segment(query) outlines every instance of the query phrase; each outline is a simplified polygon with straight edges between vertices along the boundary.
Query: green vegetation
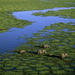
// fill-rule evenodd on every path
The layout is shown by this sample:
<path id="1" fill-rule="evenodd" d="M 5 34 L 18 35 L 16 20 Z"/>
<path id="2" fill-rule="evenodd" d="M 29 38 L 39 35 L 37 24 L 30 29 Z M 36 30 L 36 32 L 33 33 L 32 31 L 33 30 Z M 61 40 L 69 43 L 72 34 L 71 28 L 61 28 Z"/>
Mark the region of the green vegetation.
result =
<path id="1" fill-rule="evenodd" d="M 61 0 L 63 1 L 57 0 L 46 0 L 49 1 L 53 1 L 56 2 L 54 1 L 61 2 L 63 3 L 64 2 L 70 2 L 75 3 L 75 1 L 73 0 Z"/>
<path id="2" fill-rule="evenodd" d="M 75 32 L 67 32 L 70 31 L 75 31 L 75 24 L 71 22 L 66 24 L 67 23 L 63 23 L 59 22 L 61 23 L 56 23 L 45 27 L 44 30 L 40 30 L 37 34 L 33 33 L 33 37 L 26 38 L 25 40 L 27 40 L 26 45 L 23 43 L 18 47 L 17 47 L 12 51 L 15 53 L 11 54 L 0 54 L 0 75 L 24 75 L 22 74 L 31 75 L 50 75 L 48 74 L 54 75 L 52 74 L 59 75 L 74 75 L 75 73 L 74 69 L 73 69 L 75 66 L 75 48 L 73 48 L 73 45 L 75 45 Z M 53 2 L 48 2 L 37 0 L 38 1 L 34 0 L 0 0 L 0 32 L 4 32 L 13 27 L 23 28 L 23 27 L 33 23 L 26 20 L 21 20 L 14 18 L 11 14 L 16 11 L 33 10 L 45 9 L 57 7 L 74 7 L 75 5 L 64 3 L 65 2 L 71 2 L 75 3 L 75 1 L 73 0 L 61 0 L 61 3 L 60 0 L 46 0 L 48 1 L 52 1 Z M 67 10 L 62 10 L 55 12 L 57 11 L 50 11 L 46 12 L 49 14 L 44 13 L 36 13 L 40 15 L 41 14 L 43 15 L 44 14 L 47 16 L 57 16 L 61 15 L 63 16 L 65 11 L 65 17 L 71 16 L 69 17 L 74 18 L 75 18 L 75 17 L 74 13 L 75 9 L 71 9 Z M 45 49 L 47 52 L 47 54 L 36 54 L 38 49 Z M 69 57 L 66 57 L 62 59 L 61 59 L 59 54 L 67 52 L 69 55 Z M 41 48 L 40 46 L 44 44 L 48 44 L 52 47 L 48 48 Z M 22 54 L 17 53 L 21 50 L 25 50 L 26 52 Z M 66 32 L 62 30 L 66 28 L 68 29 L 70 29 Z M 52 32 L 47 31 L 50 30 L 52 29 L 56 30 Z M 53 54 L 55 56 L 50 57 L 49 54 Z M 24 38 L 26 37 L 22 36 L 18 38 Z M 56 1 L 58 2 L 56 3 L 55 1 Z M 9 14 L 11 15 L 8 15 Z M 74 25 L 71 25 L 72 24 Z M 36 38 L 33 38 L 34 37 Z"/>
<path id="3" fill-rule="evenodd" d="M 42 15 L 42 16 L 46 17 L 44 16 L 57 16 L 65 18 L 75 18 L 75 13 L 74 15 L 75 9 L 63 9 L 65 10 L 53 11 L 48 11 L 45 13 L 41 13 L 39 12 L 33 13 L 33 15 L 38 16 Z"/>
<path id="4" fill-rule="evenodd" d="M 56 0 L 56 1 L 60 1 L 58 2 L 57 3 L 53 2 L 48 2 L 37 0 L 38 1 L 34 0 L 11 0 L 13 1 L 9 0 L 8 1 L 6 0 L 0 0 L 0 25 L 1 23 L 0 28 L 0 33 L 7 31 L 9 31 L 7 30 L 13 27 L 22 28 L 28 25 L 31 25 L 32 23 L 32 22 L 25 20 L 20 20 L 13 17 L 15 16 L 12 16 L 12 12 L 21 11 L 31 10 L 35 10 L 48 9 L 56 7 L 74 7 L 74 5 L 70 4 L 64 3 L 65 0 L 60 3 L 58 3 L 61 1 L 60 0 Z M 74 2 L 74 0 L 70 0 L 72 1 L 69 0 L 66 0 L 67 3 L 67 1 L 75 3 Z M 74 13 L 74 10 L 73 11 Z M 8 15 L 9 14 L 11 15 Z"/>
<path id="5" fill-rule="evenodd" d="M 71 29 L 71 28 L 75 26 L 75 23 L 74 25 L 70 25 L 74 23 L 70 22 L 72 23 L 63 23 L 59 22 L 61 23 L 56 23 L 52 25 L 50 25 L 50 28 L 56 30 L 53 32 L 49 32 L 45 34 L 44 32 L 42 29 L 41 31 L 43 31 L 43 33 L 42 34 L 46 36 L 43 36 L 43 39 L 46 39 L 44 40 L 41 42 L 39 42 L 42 40 L 42 36 L 39 36 L 40 35 L 39 33 L 40 31 L 37 34 L 39 35 L 37 36 L 35 35 L 31 38 L 32 37 L 27 38 L 28 42 L 27 43 L 28 45 L 21 44 L 20 46 L 15 48 L 15 50 L 13 50 L 14 54 L 1 54 L 0 58 L 1 56 L 0 69 L 1 73 L 0 73 L 1 75 L 8 74 L 8 70 L 9 72 L 9 73 L 14 75 L 17 74 L 21 73 L 22 74 L 30 74 L 31 72 L 31 75 L 34 74 L 34 75 L 37 74 L 35 75 L 42 74 L 40 75 L 47 74 L 59 74 L 63 75 L 70 74 L 74 75 L 74 71 L 75 61 L 74 63 L 75 59 L 75 48 L 73 48 L 73 45 L 75 45 L 75 40 L 74 42 L 75 34 L 74 36 L 75 32 L 64 32 L 63 29 L 66 28 L 70 29 L 69 31 L 73 31 L 75 29 Z M 36 54 L 38 48 L 39 49 L 44 49 L 39 47 L 40 46 L 43 44 L 48 44 L 52 47 L 48 48 L 45 48 L 45 51 L 46 49 L 48 55 L 51 54 L 55 55 L 55 57 L 51 57 L 46 55 L 47 54 Z M 66 57 L 62 59 L 61 60 L 60 55 L 61 53 L 65 53 L 66 51 L 69 55 L 69 57 Z M 24 50 L 27 52 L 22 54 L 16 53 L 20 50 Z M 35 43 L 37 44 L 34 44 L 36 39 L 36 41 L 40 41 L 38 42 Z M 46 28 L 47 30 L 51 30 L 48 28 L 48 29 Z M 33 51 L 32 53 L 30 52 Z M 73 68 L 69 68 L 72 67 L 73 67 Z M 58 31 L 57 29 L 58 27 Z M 33 38 L 34 37 L 36 38 Z M 38 38 L 40 39 L 37 39 Z M 61 45 L 63 46 L 60 46 Z M 33 53 L 34 52 L 36 53 Z M 8 57 L 5 57 L 6 56 Z M 16 69 L 13 69 L 14 68 Z M 9 71 L 10 70 L 12 71 Z"/>

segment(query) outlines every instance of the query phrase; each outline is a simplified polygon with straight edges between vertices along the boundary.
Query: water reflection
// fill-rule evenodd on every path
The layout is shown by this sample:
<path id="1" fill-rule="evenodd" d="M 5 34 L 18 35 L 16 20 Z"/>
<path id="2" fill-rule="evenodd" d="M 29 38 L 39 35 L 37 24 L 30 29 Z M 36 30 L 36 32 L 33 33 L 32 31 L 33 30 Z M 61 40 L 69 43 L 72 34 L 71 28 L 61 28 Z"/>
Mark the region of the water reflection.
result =
<path id="1" fill-rule="evenodd" d="M 2 33 L 0 33 L 0 54 L 6 53 L 7 50 L 12 50 L 16 47 L 21 45 L 19 44 L 22 43 L 26 42 L 25 38 L 19 39 L 19 40 L 16 38 L 20 38 L 18 37 L 23 36 L 27 38 L 27 37 L 31 37 L 32 35 L 32 33 L 36 33 L 40 30 L 41 30 L 47 25 L 48 25 L 60 22 L 68 23 L 69 22 L 75 22 L 75 19 L 70 19 L 66 18 L 66 19 L 53 16 L 41 17 L 43 16 L 36 16 L 32 15 L 32 13 L 39 12 L 45 12 L 51 10 L 57 11 L 58 10 L 67 9 L 71 9 L 75 7 L 72 7 L 68 8 L 64 7 L 62 8 L 55 8 L 51 9 L 39 10 L 25 11 L 14 12 L 11 14 L 15 16 L 13 17 L 17 17 L 15 18 L 26 20 L 36 22 L 31 24 L 33 25 L 30 25 L 23 28 L 13 28 L 9 29 L 9 31 Z M 26 33 L 28 36 L 25 36 Z M 54 30 L 49 30 L 52 31 Z"/>

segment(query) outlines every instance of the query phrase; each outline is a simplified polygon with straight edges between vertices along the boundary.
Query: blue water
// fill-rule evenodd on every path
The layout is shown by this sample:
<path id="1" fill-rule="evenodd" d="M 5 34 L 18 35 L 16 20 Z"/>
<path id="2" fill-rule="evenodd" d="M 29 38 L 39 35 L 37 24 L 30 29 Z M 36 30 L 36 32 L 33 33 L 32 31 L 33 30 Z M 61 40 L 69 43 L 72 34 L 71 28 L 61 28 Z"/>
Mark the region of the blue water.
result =
<path id="1" fill-rule="evenodd" d="M 55 17 L 57 16 L 49 16 L 45 17 L 32 15 L 33 13 L 38 12 L 44 12 L 45 14 L 45 12 L 50 10 L 54 11 L 52 10 L 56 11 L 64 9 L 75 9 L 75 7 L 65 8 L 67 7 L 64 7 L 60 8 L 55 8 L 51 9 L 39 10 L 25 11 L 13 12 L 12 15 L 18 19 L 21 19 L 31 21 L 35 23 L 32 23 L 32 25 L 27 26 L 23 28 L 16 28 L 14 27 L 13 29 L 13 27 L 6 32 L 2 33 L 0 33 L 0 54 L 7 53 L 8 50 L 14 50 L 16 46 L 17 47 L 21 45 L 19 44 L 22 43 L 26 42 L 25 38 L 30 37 L 32 37 L 32 33 L 36 33 L 40 30 L 43 30 L 44 27 L 51 24 L 62 22 L 67 23 L 71 22 L 75 22 L 75 19 L 61 18 L 59 16 Z M 20 37 L 22 36 L 26 37 L 24 38 L 17 39 Z M 28 36 L 25 36 L 26 33 Z M 9 13 L 8 15 L 10 15 Z M 51 31 L 53 31 L 52 29 Z"/>

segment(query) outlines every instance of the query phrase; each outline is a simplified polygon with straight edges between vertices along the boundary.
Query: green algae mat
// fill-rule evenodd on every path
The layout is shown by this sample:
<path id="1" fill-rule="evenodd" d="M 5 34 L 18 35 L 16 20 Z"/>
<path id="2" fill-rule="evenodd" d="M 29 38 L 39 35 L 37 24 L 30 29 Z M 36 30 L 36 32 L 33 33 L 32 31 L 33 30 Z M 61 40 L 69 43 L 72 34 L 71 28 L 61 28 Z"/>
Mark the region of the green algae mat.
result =
<path id="1" fill-rule="evenodd" d="M 67 74 L 72 75 L 74 75 L 75 73 L 75 48 L 73 48 L 73 45 L 75 45 L 75 32 L 72 31 L 75 31 L 75 24 L 71 22 L 69 23 L 63 23 L 59 22 L 61 23 L 56 23 L 51 25 L 47 28 L 47 25 L 44 29 L 44 31 L 42 29 L 41 33 L 43 31 L 42 36 L 38 36 L 39 33 L 40 33 L 40 30 L 37 34 L 38 35 L 33 34 L 35 37 L 36 38 L 31 37 L 27 38 L 28 43 L 27 41 L 26 43 L 27 45 L 22 44 L 18 47 L 15 48 L 15 50 L 13 50 L 14 54 L 1 54 L 0 57 L 0 75 L 9 75 L 7 74 L 12 75 L 69 75 Z M 47 52 L 47 54 L 37 54 L 37 50 L 39 50 L 40 49 L 45 49 Z M 61 60 L 60 54 L 63 53 L 64 53 L 67 52 L 69 56 L 70 57 L 66 57 L 62 59 Z M 48 44 L 52 47 L 48 48 L 44 48 L 40 47 L 44 44 Z M 26 52 L 22 54 L 18 53 L 21 50 L 25 50 Z M 49 32 L 48 30 L 49 30 L 52 29 L 56 30 L 53 32 Z M 67 28 L 68 30 L 67 32 L 63 31 L 64 28 Z M 49 56 L 49 54 L 53 54 L 55 56 Z M 48 32 L 44 32 L 46 29 Z M 49 29 L 49 27 L 51 28 Z M 42 43 L 41 41 L 42 39 Z M 44 39 L 46 40 L 43 40 Z"/>

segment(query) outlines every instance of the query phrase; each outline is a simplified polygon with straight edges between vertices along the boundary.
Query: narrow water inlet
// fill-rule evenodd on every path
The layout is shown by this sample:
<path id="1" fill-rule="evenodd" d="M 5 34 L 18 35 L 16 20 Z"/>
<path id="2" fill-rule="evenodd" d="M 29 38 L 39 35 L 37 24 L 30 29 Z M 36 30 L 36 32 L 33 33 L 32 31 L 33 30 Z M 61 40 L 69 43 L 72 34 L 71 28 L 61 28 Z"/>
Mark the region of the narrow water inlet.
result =
<path id="1" fill-rule="evenodd" d="M 65 18 L 67 19 L 63 18 L 59 18 L 57 15 L 57 17 L 53 16 L 41 17 L 43 16 L 36 16 L 32 15 L 33 13 L 38 12 L 44 12 L 45 14 L 45 12 L 50 10 L 54 11 L 52 10 L 56 11 L 66 9 L 75 9 L 75 7 L 65 8 L 67 7 L 64 7 L 60 8 L 55 8 L 51 9 L 39 10 L 25 11 L 14 12 L 11 14 L 15 16 L 14 17 L 18 18 L 16 19 L 21 19 L 31 21 L 36 23 L 32 23 L 32 25 L 27 26 L 23 28 L 13 28 L 9 29 L 9 31 L 2 33 L 0 33 L 0 54 L 6 53 L 7 50 L 12 50 L 16 47 L 20 46 L 20 43 L 22 43 L 26 42 L 25 38 L 19 39 L 19 40 L 17 39 L 21 36 L 24 36 L 25 34 L 29 35 L 24 37 L 31 37 L 32 35 L 32 33 L 36 33 L 40 30 L 42 30 L 45 26 L 56 23 L 62 22 L 67 23 L 71 22 L 75 22 L 75 19 L 71 19 Z"/>

